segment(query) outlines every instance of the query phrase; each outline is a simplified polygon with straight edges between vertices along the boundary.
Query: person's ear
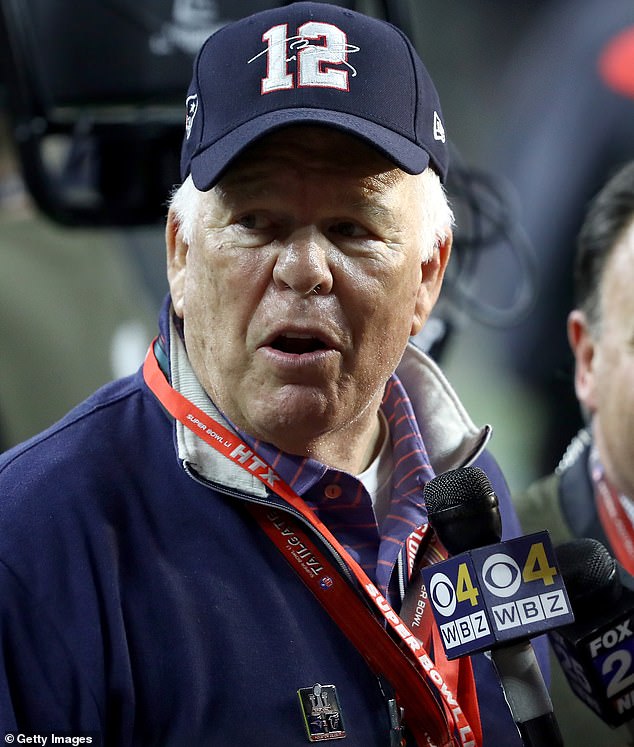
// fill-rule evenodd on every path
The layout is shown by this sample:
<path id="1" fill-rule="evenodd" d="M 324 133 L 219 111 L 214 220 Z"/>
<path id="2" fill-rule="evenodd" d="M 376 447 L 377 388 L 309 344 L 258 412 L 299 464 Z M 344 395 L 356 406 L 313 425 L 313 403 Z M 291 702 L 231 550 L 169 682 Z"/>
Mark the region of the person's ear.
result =
<path id="1" fill-rule="evenodd" d="M 421 264 L 421 275 L 410 334 L 412 336 L 418 334 L 427 320 L 439 296 L 446 268 L 450 257 L 453 238 L 453 233 L 448 227 L 444 238 L 437 243 L 432 257 Z"/>
<path id="2" fill-rule="evenodd" d="M 167 277 L 174 311 L 181 319 L 184 314 L 184 298 L 188 245 L 184 240 L 180 225 L 174 211 L 171 207 L 168 212 L 165 235 L 167 256 Z"/>
<path id="3" fill-rule="evenodd" d="M 596 386 L 594 364 L 595 360 L 596 344 L 585 314 L 580 309 L 575 309 L 568 314 L 567 325 L 568 340 L 575 359 L 575 375 L 574 380 L 576 397 L 589 413 L 593 413 L 596 409 Z"/>

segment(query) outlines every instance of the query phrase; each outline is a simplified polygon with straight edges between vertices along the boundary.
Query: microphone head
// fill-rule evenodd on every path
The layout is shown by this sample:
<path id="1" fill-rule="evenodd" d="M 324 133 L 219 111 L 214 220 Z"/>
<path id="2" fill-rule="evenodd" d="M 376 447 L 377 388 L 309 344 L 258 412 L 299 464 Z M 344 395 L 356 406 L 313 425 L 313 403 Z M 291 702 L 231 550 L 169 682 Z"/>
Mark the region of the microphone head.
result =
<path id="1" fill-rule="evenodd" d="M 616 561 L 601 542 L 592 538 L 579 538 L 558 545 L 555 550 L 558 563 L 575 615 L 595 611 L 603 606 L 613 604 L 622 596 L 623 588 L 619 575 Z"/>
<path id="2" fill-rule="evenodd" d="M 447 471 L 433 478 L 425 485 L 424 496 L 430 522 L 444 546 L 453 555 L 500 541 L 502 530 L 498 501 L 487 475 L 479 468 L 470 466 Z"/>

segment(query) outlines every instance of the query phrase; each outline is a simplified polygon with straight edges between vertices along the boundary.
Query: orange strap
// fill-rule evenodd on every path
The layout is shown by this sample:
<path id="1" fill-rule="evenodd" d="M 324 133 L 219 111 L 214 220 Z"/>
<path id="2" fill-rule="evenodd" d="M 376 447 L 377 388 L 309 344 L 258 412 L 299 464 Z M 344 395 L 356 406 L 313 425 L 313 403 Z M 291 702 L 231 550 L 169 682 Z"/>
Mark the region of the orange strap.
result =
<path id="1" fill-rule="evenodd" d="M 630 575 L 634 575 L 634 527 L 621 502 L 620 496 L 608 483 L 604 475 L 595 471 L 593 475 L 595 487 L 595 497 L 598 515 L 607 538 L 618 561 Z"/>
<path id="2" fill-rule="evenodd" d="M 391 684 L 397 694 L 399 704 L 405 710 L 405 722 L 421 747 L 431 744 L 441 747 L 454 747 L 454 742 L 444 713 L 429 687 L 394 639 L 387 634 L 378 617 L 371 613 L 361 597 L 353 591 L 304 531 L 288 516 L 277 511 L 251 504 L 249 508 L 262 528 L 305 584 L 312 592 L 338 626 L 363 656 L 375 674 L 384 676 Z"/>

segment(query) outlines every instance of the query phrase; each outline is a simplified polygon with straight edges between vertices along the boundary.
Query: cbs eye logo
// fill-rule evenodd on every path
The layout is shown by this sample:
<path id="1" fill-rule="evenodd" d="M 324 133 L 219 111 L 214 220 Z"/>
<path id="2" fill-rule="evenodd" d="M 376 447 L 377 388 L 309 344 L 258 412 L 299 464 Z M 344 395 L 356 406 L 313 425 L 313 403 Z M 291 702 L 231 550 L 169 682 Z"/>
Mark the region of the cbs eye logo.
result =
<path id="1" fill-rule="evenodd" d="M 522 573 L 516 561 L 511 557 L 503 553 L 497 553 L 487 558 L 483 564 L 481 572 L 483 582 L 490 593 L 498 597 L 506 598 L 514 595 L 518 590 L 522 581 Z"/>
<path id="2" fill-rule="evenodd" d="M 457 602 L 455 589 L 449 577 L 443 573 L 437 572 L 433 577 L 430 583 L 429 594 L 436 610 L 445 617 L 450 617 L 455 611 Z"/>

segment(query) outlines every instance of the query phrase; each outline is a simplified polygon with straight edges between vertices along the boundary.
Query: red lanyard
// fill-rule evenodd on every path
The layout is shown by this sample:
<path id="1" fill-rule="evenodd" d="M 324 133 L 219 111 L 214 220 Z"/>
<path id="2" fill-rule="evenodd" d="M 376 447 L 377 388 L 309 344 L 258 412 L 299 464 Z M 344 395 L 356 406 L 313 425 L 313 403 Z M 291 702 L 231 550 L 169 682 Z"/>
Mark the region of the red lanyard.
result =
<path id="1" fill-rule="evenodd" d="M 445 659 L 437 631 L 434 625 L 436 664 L 431 660 L 420 641 L 409 629 L 388 603 L 362 569 L 323 523 L 307 507 L 304 501 L 239 437 L 198 408 L 169 384 L 156 359 L 153 341 L 145 359 L 143 372 L 146 383 L 168 412 L 204 441 L 233 462 L 255 476 L 301 515 L 341 556 L 367 596 L 394 634 L 394 638 L 388 635 L 377 617 L 370 612 L 362 598 L 345 582 L 336 568 L 290 515 L 250 503 L 250 508 L 267 534 L 342 630 L 362 653 L 375 673 L 384 675 L 392 684 L 404 709 L 407 726 L 421 745 L 477 747 L 482 742 L 478 705 L 470 659 L 466 658 L 449 662 Z M 447 719 L 453 722 L 455 738 L 448 727 Z M 440 696 L 441 707 L 432 692 L 432 687 Z M 440 674 L 439 664 L 447 674 Z M 463 703 L 461 707 L 454 691 Z"/>
<path id="2" fill-rule="evenodd" d="M 629 574 L 634 575 L 634 533 L 632 523 L 623 506 L 619 495 L 616 490 L 609 485 L 600 467 L 596 466 L 592 471 L 593 480 L 595 487 L 595 497 L 598 513 L 602 526 L 617 559 Z"/>

